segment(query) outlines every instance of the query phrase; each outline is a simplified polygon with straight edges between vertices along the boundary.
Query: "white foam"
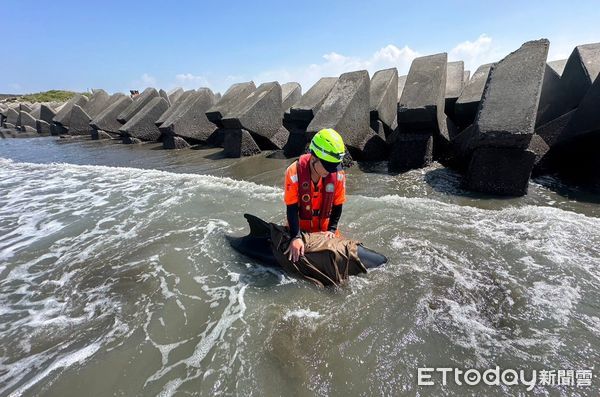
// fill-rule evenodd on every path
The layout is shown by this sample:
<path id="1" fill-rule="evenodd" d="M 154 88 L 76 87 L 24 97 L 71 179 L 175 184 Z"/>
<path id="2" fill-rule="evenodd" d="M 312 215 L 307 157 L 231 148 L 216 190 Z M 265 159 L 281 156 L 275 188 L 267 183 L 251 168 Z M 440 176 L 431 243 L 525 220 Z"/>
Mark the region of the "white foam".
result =
<path id="1" fill-rule="evenodd" d="M 296 309 L 294 310 L 290 310 L 285 313 L 283 317 L 284 320 L 288 320 L 292 317 L 294 317 L 302 319 L 318 319 L 324 316 L 317 311 L 313 311 L 308 309 Z"/>
<path id="2" fill-rule="evenodd" d="M 100 349 L 100 343 L 93 343 L 77 351 L 62 357 L 54 362 L 47 368 L 43 371 L 37 374 L 29 381 L 11 393 L 11 396 L 17 397 L 23 395 L 24 392 L 45 378 L 50 374 L 56 370 L 69 367 L 77 363 L 82 363 L 94 354 Z"/>

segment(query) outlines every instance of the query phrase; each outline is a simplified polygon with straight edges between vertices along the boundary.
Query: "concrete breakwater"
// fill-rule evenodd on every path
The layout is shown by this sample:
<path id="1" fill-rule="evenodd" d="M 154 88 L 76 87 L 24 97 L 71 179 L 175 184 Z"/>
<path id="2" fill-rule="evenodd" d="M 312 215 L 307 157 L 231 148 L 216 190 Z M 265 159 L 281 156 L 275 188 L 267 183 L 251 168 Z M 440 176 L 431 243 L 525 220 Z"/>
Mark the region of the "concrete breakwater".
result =
<path id="1" fill-rule="evenodd" d="M 415 58 L 407 76 L 399 76 L 395 68 L 378 71 L 371 77 L 367 71 L 352 71 L 339 76 L 322 78 L 303 94 L 299 83 L 266 82 L 257 87 L 253 81 L 234 84 L 221 96 L 207 88 L 185 91 L 179 88 L 166 93 L 163 89 L 148 88 L 134 98 L 121 93 L 109 94 L 102 89 L 94 90 L 90 98 L 78 94 L 64 104 L 28 103 L 0 104 L 1 137 L 15 137 L 49 135 L 118 140 L 125 143 L 162 142 L 164 149 L 182 149 L 199 144 L 221 147 L 226 157 L 252 156 L 266 150 L 280 150 L 288 157 L 295 157 L 304 152 L 312 136 L 321 128 L 334 128 L 343 136 L 351 159 L 358 161 L 386 161 L 390 172 L 401 172 L 424 167 L 435 161 L 464 172 L 465 187 L 473 191 L 501 195 L 518 196 L 526 194 L 530 176 L 557 173 L 578 177 L 587 182 L 600 185 L 600 157 L 596 155 L 600 146 L 600 78 L 600 43 L 577 46 L 567 60 L 547 62 L 549 40 L 542 39 L 526 43 L 497 62 L 481 66 L 471 75 L 462 62 L 448 62 L 446 53 Z"/>

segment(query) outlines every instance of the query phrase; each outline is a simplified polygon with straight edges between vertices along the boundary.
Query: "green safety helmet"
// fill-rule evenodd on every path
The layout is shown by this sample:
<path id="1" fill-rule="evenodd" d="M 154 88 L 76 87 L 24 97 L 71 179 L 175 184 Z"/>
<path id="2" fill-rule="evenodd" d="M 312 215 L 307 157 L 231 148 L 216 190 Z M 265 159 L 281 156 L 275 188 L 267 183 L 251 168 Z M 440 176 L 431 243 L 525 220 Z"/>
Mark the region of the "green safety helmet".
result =
<path id="1" fill-rule="evenodd" d="M 342 137 L 333 129 L 321 129 L 312 139 L 309 148 L 312 154 L 319 158 L 325 169 L 329 172 L 335 172 L 341 169 L 341 163 L 345 154 L 345 146 Z"/>

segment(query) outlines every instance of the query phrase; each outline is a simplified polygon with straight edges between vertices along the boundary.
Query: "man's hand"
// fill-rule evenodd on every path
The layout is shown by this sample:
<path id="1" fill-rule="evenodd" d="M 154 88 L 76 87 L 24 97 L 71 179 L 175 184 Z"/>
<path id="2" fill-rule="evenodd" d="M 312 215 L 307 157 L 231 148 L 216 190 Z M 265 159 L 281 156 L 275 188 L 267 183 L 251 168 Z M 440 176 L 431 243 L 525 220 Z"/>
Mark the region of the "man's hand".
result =
<path id="1" fill-rule="evenodd" d="M 331 239 L 336 237 L 334 232 L 328 231 L 324 231 L 326 232 L 320 232 L 325 235 L 326 238 Z"/>
<path id="2" fill-rule="evenodd" d="M 292 262 L 294 263 L 298 262 L 299 258 L 304 255 L 304 243 L 302 239 L 303 238 L 296 238 L 291 241 L 291 242 L 288 248 L 284 253 L 284 254 L 288 254 L 289 253 L 288 259 Z"/>

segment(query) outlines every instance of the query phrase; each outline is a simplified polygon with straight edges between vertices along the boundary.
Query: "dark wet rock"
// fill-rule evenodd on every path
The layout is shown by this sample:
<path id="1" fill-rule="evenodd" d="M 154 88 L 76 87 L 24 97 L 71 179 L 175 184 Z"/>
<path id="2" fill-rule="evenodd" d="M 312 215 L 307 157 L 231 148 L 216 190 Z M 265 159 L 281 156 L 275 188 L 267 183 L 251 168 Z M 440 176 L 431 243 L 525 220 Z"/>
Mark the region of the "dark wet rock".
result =
<path id="1" fill-rule="evenodd" d="M 325 100 L 333 88 L 338 79 L 335 77 L 325 77 L 316 82 L 290 109 L 288 114 L 286 114 L 286 118 L 299 124 L 305 127 L 310 123 L 317 113 Z"/>
<path id="2" fill-rule="evenodd" d="M 122 125 L 117 119 L 118 115 L 120 114 L 132 104 L 132 100 L 129 96 L 122 94 L 114 94 L 111 99 L 111 104 L 102 112 L 90 122 L 92 128 L 115 134 L 117 134 Z"/>
<path id="3" fill-rule="evenodd" d="M 468 189 L 488 194 L 514 196 L 526 195 L 529 181 L 536 157 L 535 153 L 530 150 L 524 150 L 520 148 L 496 147 L 480 147 L 474 151 L 473 155 L 470 162 L 466 178 L 466 185 Z"/>
<path id="4" fill-rule="evenodd" d="M 126 143 L 135 142 L 130 138 L 136 138 L 145 141 L 157 141 L 161 134 L 159 129 L 155 124 L 156 120 L 160 117 L 169 106 L 166 100 L 162 96 L 151 98 L 150 102 L 139 111 L 124 125 L 118 130 Z"/>
<path id="5" fill-rule="evenodd" d="M 225 131 L 224 140 L 224 156 L 232 158 L 236 158 L 255 155 L 260 153 L 261 150 L 249 132 L 243 129 L 229 129 Z"/>
<path id="6" fill-rule="evenodd" d="M 159 97 L 157 90 L 153 88 L 147 88 L 126 107 L 117 117 L 118 121 L 123 124 L 127 123 L 130 119 L 150 102 L 154 98 Z"/>
<path id="7" fill-rule="evenodd" d="M 453 120 L 460 129 L 464 128 L 474 122 L 475 118 L 491 68 L 494 64 L 492 63 L 480 66 L 475 72 L 469 81 L 465 86 L 455 105 L 454 113 L 455 117 Z"/>
<path id="8" fill-rule="evenodd" d="M 207 119 L 222 129 L 224 126 L 221 120 L 225 117 L 251 94 L 257 89 L 253 81 L 248 82 L 238 83 L 233 85 L 228 89 L 220 100 L 206 112 Z"/>
<path id="9" fill-rule="evenodd" d="M 295 82 L 289 82 L 281 85 L 282 95 L 282 111 L 287 111 L 292 106 L 300 100 L 302 96 L 302 89 L 299 83 Z"/>
<path id="10" fill-rule="evenodd" d="M 163 135 L 177 135 L 182 137 L 189 141 L 193 141 L 206 142 L 217 128 L 213 123 L 209 121 L 206 115 L 206 111 L 213 106 L 215 102 L 214 95 L 210 89 L 206 88 L 202 88 L 188 96 L 175 112 L 170 115 L 160 126 L 160 130 Z"/>
<path id="11" fill-rule="evenodd" d="M 220 120 L 226 129 L 243 129 L 251 133 L 256 142 L 262 150 L 267 150 L 282 149 L 287 141 L 286 131 L 282 124 L 282 115 L 283 117 L 281 86 L 276 82 L 262 83 L 258 88 Z"/>
<path id="12" fill-rule="evenodd" d="M 381 121 L 383 126 L 386 131 L 385 136 L 389 135 L 395 127 L 397 121 L 398 73 L 396 67 L 378 71 L 373 76 L 370 85 L 370 117 L 371 123 L 378 120 Z"/>
<path id="13" fill-rule="evenodd" d="M 433 136 L 429 134 L 417 133 L 407 133 L 396 130 L 389 138 L 390 145 L 390 149 L 388 165 L 389 172 L 404 172 L 413 169 L 425 167 L 431 164 L 433 149 Z"/>
<path id="14" fill-rule="evenodd" d="M 178 97 L 176 101 L 171 103 L 173 104 L 159 117 L 155 124 L 159 127 L 173 114 L 177 112 L 188 97 L 197 92 L 194 90 L 189 90 L 181 93 Z"/>

